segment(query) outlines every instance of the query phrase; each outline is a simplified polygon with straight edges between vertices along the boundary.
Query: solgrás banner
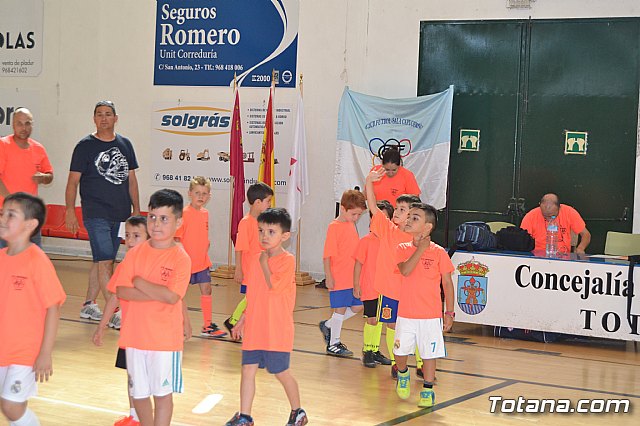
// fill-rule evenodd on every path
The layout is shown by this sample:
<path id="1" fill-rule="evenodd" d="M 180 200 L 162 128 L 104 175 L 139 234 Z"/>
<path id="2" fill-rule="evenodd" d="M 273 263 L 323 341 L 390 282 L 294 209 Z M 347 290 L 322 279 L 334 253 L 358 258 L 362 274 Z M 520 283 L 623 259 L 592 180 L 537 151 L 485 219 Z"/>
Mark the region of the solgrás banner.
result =
<path id="1" fill-rule="evenodd" d="M 273 72 L 277 73 L 276 80 L 279 88 L 296 87 L 297 42 L 299 13 L 299 0 L 236 0 L 232 1 L 214 0 L 157 0 L 155 49 L 154 85 L 199 86 L 231 86 L 236 73 L 239 87 L 270 87 Z"/>

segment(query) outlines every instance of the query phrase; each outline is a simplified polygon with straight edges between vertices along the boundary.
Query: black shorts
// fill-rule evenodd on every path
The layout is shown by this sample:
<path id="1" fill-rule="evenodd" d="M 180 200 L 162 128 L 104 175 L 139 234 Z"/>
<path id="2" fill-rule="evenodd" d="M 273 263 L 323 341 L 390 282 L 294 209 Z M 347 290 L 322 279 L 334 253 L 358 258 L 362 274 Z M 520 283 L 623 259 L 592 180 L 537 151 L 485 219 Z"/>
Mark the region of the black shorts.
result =
<path id="1" fill-rule="evenodd" d="M 377 318 L 378 316 L 378 310 L 379 298 L 375 298 L 377 299 L 369 300 L 364 300 L 362 301 L 364 306 L 363 312 L 363 316 L 366 318 Z"/>
<path id="2" fill-rule="evenodd" d="M 115 365 L 115 367 L 127 370 L 126 359 L 126 353 L 125 349 L 119 348 L 117 354 Z"/>

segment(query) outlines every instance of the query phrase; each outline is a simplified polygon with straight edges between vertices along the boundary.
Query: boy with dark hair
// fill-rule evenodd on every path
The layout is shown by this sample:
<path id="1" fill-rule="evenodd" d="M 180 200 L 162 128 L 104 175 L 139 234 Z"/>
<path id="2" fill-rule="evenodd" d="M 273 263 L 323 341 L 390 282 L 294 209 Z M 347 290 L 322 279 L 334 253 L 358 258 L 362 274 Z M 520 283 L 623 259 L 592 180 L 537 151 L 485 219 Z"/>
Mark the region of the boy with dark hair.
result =
<path id="1" fill-rule="evenodd" d="M 295 258 L 281 246 L 290 236 L 291 218 L 284 208 L 269 208 L 259 215 L 258 220 L 260 242 L 265 251 L 249 255 L 248 263 L 249 269 L 247 292 L 247 310 L 233 329 L 234 338 L 243 338 L 242 371 L 240 398 L 240 410 L 227 422 L 225 426 L 253 425 L 251 409 L 255 392 L 255 376 L 259 368 L 265 368 L 279 380 L 284 389 L 292 409 L 286 426 L 302 426 L 308 423 L 307 415 L 301 407 L 298 385 L 289 368 L 291 352 L 293 348 L 294 333 L 293 312 L 296 294 L 295 273 Z"/>
<path id="2" fill-rule="evenodd" d="M 395 249 L 399 243 L 411 241 L 413 237 L 404 231 L 411 204 L 421 200 L 416 195 L 404 194 L 397 197 L 392 221 L 387 218 L 376 205 L 376 196 L 372 184 L 383 177 L 384 170 L 372 170 L 366 180 L 365 188 L 370 208 L 373 212 L 370 229 L 380 240 L 380 244 L 374 286 L 381 295 L 379 310 L 379 321 L 386 324 L 386 342 L 392 363 L 391 374 L 392 378 L 397 378 L 397 372 L 398 368 L 395 362 L 394 350 L 396 321 L 398 309 L 399 288 L 399 275 L 394 272 L 396 268 L 395 259 Z M 422 360 L 416 347 L 417 376 L 422 377 Z"/>
<path id="3" fill-rule="evenodd" d="M 147 220 L 147 229 L 150 239 L 129 251 L 120 266 L 115 284 L 117 297 L 129 301 L 128 315 L 122 325 L 119 346 L 126 348 L 126 359 L 130 391 L 141 424 L 170 425 L 173 408 L 172 392 L 182 392 L 181 362 L 183 345 L 183 305 L 181 301 L 186 291 L 190 276 L 191 260 L 182 247 L 174 241 L 175 234 L 182 221 L 183 198 L 176 190 L 162 189 L 154 193 L 150 199 Z M 153 394 L 155 406 L 154 410 L 150 398 Z"/>
<path id="4" fill-rule="evenodd" d="M 342 195 L 339 216 L 330 223 L 327 232 L 324 248 L 323 263 L 326 279 L 326 285 L 330 292 L 330 304 L 333 311 L 332 317 L 328 320 L 319 322 L 319 326 L 325 340 L 327 354 L 340 357 L 349 357 L 354 354 L 341 341 L 341 330 L 343 322 L 362 310 L 362 302 L 354 296 L 353 291 L 354 282 L 353 278 L 355 261 L 354 257 L 359 238 L 355 224 L 366 209 L 366 204 L 364 194 L 357 190 L 347 190 Z"/>
<path id="5" fill-rule="evenodd" d="M 0 238 L 6 241 L 7 247 L 0 250 L 0 311 L 3 319 L 0 323 L 0 397 L 0 404 L 3 414 L 12 425 L 23 426 L 35 426 L 40 424 L 35 414 L 27 407 L 29 398 L 37 394 L 37 382 L 47 381 L 52 374 L 52 353 L 58 325 L 60 307 L 66 297 L 53 265 L 44 252 L 29 240 L 41 229 L 45 219 L 45 206 L 41 199 L 23 192 L 18 192 L 5 197 L 0 220 Z"/>
<path id="6" fill-rule="evenodd" d="M 374 233 L 371 232 L 364 237 L 359 242 L 354 255 L 355 260 L 353 296 L 363 301 L 363 311 L 365 319 L 363 334 L 364 341 L 362 362 L 365 367 L 374 368 L 377 364 L 390 365 L 392 361 L 384 356 L 379 350 L 382 328 L 382 323 L 378 322 L 379 310 L 379 293 L 374 286 L 380 241 Z M 377 207 L 385 213 L 390 220 L 393 216 L 394 209 L 388 201 L 383 200 L 376 203 Z M 370 210 L 370 216 L 374 214 Z"/>
<path id="7" fill-rule="evenodd" d="M 274 194 L 273 190 L 268 184 L 261 182 L 250 185 L 247 191 L 247 199 L 250 205 L 250 210 L 241 220 L 238 225 L 238 231 L 235 246 L 235 267 L 234 280 L 241 285 L 240 290 L 242 294 L 246 294 L 246 285 L 249 265 L 248 260 L 251 255 L 263 251 L 259 241 L 257 217 L 271 206 L 271 199 Z M 224 322 L 225 326 L 230 332 L 239 319 L 246 308 L 247 301 L 244 297 L 236 307 L 232 315 Z"/>
<path id="8" fill-rule="evenodd" d="M 407 399 L 410 395 L 410 375 L 407 368 L 407 356 L 413 353 L 416 346 L 425 361 L 423 366 L 424 382 L 418 405 L 423 408 L 435 405 L 435 395 L 432 388 L 435 380 L 436 358 L 446 357 L 443 332 L 450 330 L 454 319 L 454 292 L 451 274 L 454 267 L 446 251 L 432 241 L 430 236 L 437 226 L 437 212 L 434 207 L 421 203 L 414 203 L 411 207 L 405 231 L 412 235 L 414 241 L 399 244 L 396 250 L 397 267 L 401 275 L 401 286 L 397 324 L 396 339 L 394 350 L 398 367 L 398 379 L 396 390 L 400 398 Z M 440 287 L 441 283 L 444 290 L 445 300 L 444 325 Z"/>
<path id="9" fill-rule="evenodd" d="M 176 240 L 180 241 L 191 260 L 191 275 L 189 283 L 198 285 L 201 294 L 200 299 L 200 304 L 203 317 L 203 325 L 201 329 L 201 336 L 217 338 L 225 337 L 227 333 L 221 330 L 212 320 L 212 299 L 211 276 L 209 268 L 212 264 L 208 254 L 210 245 L 209 234 L 209 212 L 204 206 L 209 200 L 211 196 L 211 180 L 202 176 L 195 176 L 190 182 L 188 194 L 191 203 L 183 209 L 182 225 L 176 231 Z"/>

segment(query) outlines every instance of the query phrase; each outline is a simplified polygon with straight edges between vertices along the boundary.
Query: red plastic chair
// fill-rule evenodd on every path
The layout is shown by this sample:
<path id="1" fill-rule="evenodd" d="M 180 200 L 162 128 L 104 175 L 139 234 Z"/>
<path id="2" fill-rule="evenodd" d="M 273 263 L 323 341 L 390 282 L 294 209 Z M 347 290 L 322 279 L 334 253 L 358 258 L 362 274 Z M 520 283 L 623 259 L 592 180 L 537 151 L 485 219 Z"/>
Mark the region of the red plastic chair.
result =
<path id="1" fill-rule="evenodd" d="M 88 231 L 86 229 L 84 225 L 81 207 L 80 208 L 79 206 L 75 208 L 75 213 L 78 221 L 79 227 L 77 238 L 79 239 L 88 241 L 89 239 Z"/>

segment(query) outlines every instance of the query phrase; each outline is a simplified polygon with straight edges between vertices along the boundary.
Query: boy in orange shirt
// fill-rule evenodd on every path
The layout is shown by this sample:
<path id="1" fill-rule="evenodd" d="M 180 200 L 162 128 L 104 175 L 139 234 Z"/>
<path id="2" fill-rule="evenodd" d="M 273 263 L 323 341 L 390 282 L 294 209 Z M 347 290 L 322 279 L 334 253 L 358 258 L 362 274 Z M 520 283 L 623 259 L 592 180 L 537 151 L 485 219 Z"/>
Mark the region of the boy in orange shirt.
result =
<path id="1" fill-rule="evenodd" d="M 44 223 L 46 208 L 41 199 L 26 193 L 18 192 L 5 197 L 0 221 L 0 237 L 7 242 L 7 247 L 0 251 L 0 329 L 0 404 L 4 415 L 12 425 L 25 426 L 39 425 L 38 417 L 27 407 L 28 399 L 37 394 L 37 382 L 47 381 L 52 374 L 52 354 L 59 318 L 59 309 L 66 296 L 50 260 L 41 249 L 29 240 L 40 231 Z"/>
<path id="2" fill-rule="evenodd" d="M 330 303 L 333 313 L 331 319 L 319 322 L 319 326 L 325 340 L 327 354 L 340 357 L 349 357 L 354 354 L 341 341 L 340 335 L 343 322 L 362 310 L 363 306 L 361 301 L 354 296 L 353 291 L 354 282 L 353 278 L 355 262 L 354 256 L 359 242 L 359 238 L 355 224 L 366 209 L 366 204 L 364 194 L 357 190 L 347 190 L 342 195 L 339 216 L 330 223 L 327 232 L 324 248 L 323 263 L 326 280 L 326 285 L 330 292 Z"/>
<path id="3" fill-rule="evenodd" d="M 393 352 L 395 341 L 395 331 L 398 308 L 399 290 L 399 275 L 393 273 L 397 267 L 395 263 L 395 249 L 399 243 L 411 241 L 413 237 L 404 231 L 411 204 L 421 201 L 416 195 L 404 194 L 398 197 L 392 220 L 388 219 L 384 213 L 377 207 L 373 183 L 380 179 L 385 171 L 374 168 L 367 177 L 365 188 L 372 216 L 370 230 L 379 238 L 380 242 L 374 287 L 381 295 L 379 306 L 379 321 L 386 324 L 386 341 L 392 363 L 391 376 L 396 379 L 398 370 Z M 422 370 L 422 360 L 416 347 L 415 351 L 418 377 L 423 377 Z"/>
<path id="4" fill-rule="evenodd" d="M 259 239 L 257 218 L 263 212 L 271 206 L 271 200 L 274 193 L 272 188 L 268 184 L 261 182 L 250 185 L 247 191 L 247 199 L 250 205 L 250 211 L 240 221 L 238 225 L 238 231 L 235 243 L 235 258 L 236 264 L 234 276 L 234 280 L 241 285 L 240 290 L 242 294 L 246 293 L 246 284 L 248 276 L 249 260 L 252 255 L 262 251 Z M 224 322 L 225 326 L 230 332 L 245 310 L 247 305 L 246 297 L 239 302 L 231 316 Z"/>
<path id="5" fill-rule="evenodd" d="M 407 368 L 407 356 L 413 354 L 416 344 L 424 360 L 423 372 L 424 382 L 418 405 L 423 408 L 435 405 L 435 395 L 432 388 L 435 378 L 436 358 L 446 357 L 443 331 L 450 331 L 454 318 L 454 292 L 451 274 L 454 267 L 446 251 L 432 241 L 430 236 L 437 224 L 437 212 L 434 207 L 421 203 L 414 203 L 411 208 L 405 230 L 412 235 L 414 241 L 399 244 L 396 250 L 397 267 L 401 276 L 401 285 L 395 344 L 394 349 L 398 371 L 398 381 L 395 388 L 400 398 L 407 399 L 410 395 L 410 375 Z M 440 288 L 441 283 L 444 290 L 445 301 L 444 324 Z"/>
<path id="6" fill-rule="evenodd" d="M 221 338 L 228 334 L 221 330 L 212 320 L 212 298 L 211 277 L 209 268 L 212 264 L 207 253 L 210 247 L 209 234 L 209 217 L 208 210 L 203 207 L 211 197 L 211 181 L 203 176 L 197 176 L 191 179 L 188 194 L 191 203 L 183 209 L 182 224 L 176 233 L 176 239 L 180 241 L 191 260 L 191 275 L 189 283 L 199 285 L 201 295 L 200 300 L 201 309 L 203 316 L 203 325 L 201 329 L 201 335 L 206 337 Z"/>
<path id="7" fill-rule="evenodd" d="M 183 310 L 181 301 L 187 290 L 192 262 L 182 247 L 174 241 L 175 234 L 182 221 L 183 197 L 173 189 L 161 189 L 150 197 L 147 229 L 150 239 L 129 251 L 120 265 L 115 285 L 118 298 L 128 300 L 128 312 L 121 328 L 119 346 L 126 348 L 126 360 L 130 391 L 141 425 L 170 425 L 173 408 L 172 392 L 182 392 L 181 362 L 183 345 Z M 152 407 L 151 398 L 152 394 L 156 408 Z"/>
<path id="8" fill-rule="evenodd" d="M 289 368 L 291 352 L 293 348 L 294 332 L 293 312 L 295 304 L 296 291 L 295 276 L 295 257 L 282 248 L 282 243 L 290 238 L 291 217 L 284 208 L 269 208 L 259 215 L 258 220 L 260 242 L 265 251 L 248 255 L 247 307 L 246 311 L 233 329 L 234 338 L 243 338 L 242 349 L 242 372 L 240 398 L 240 410 L 227 422 L 225 426 L 253 425 L 251 409 L 255 391 L 255 379 L 258 368 L 266 368 L 268 372 L 275 375 L 282 385 L 292 408 L 287 426 L 302 426 L 308 423 L 307 415 L 300 405 L 300 398 L 298 385 Z"/>
<path id="9" fill-rule="evenodd" d="M 363 334 L 364 341 L 362 362 L 365 367 L 375 368 L 377 364 L 391 365 L 391 360 L 385 357 L 379 350 L 382 328 L 382 323 L 378 322 L 379 293 L 374 287 L 380 242 L 375 233 L 371 232 L 359 241 L 354 257 L 355 258 L 353 290 L 354 296 L 362 301 L 364 307 L 363 311 L 365 319 Z M 394 208 L 388 201 L 383 200 L 376 203 L 378 208 L 386 214 L 389 220 L 393 217 Z"/>

